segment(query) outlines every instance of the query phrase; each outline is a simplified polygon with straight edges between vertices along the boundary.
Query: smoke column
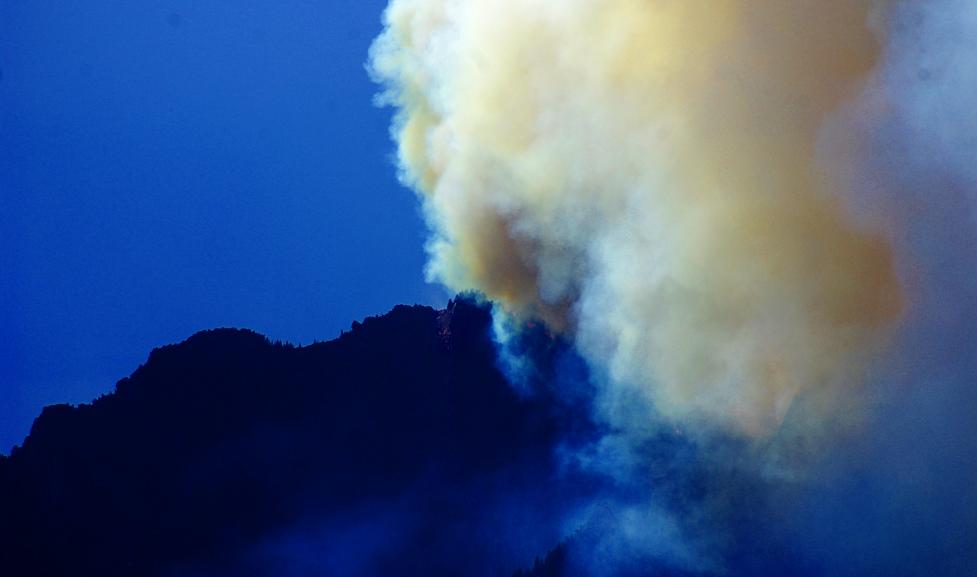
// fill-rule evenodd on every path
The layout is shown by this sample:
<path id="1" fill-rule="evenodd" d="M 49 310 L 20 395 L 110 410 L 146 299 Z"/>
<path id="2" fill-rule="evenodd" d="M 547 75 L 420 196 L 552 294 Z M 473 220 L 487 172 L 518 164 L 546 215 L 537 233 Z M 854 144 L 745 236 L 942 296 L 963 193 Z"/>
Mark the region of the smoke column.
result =
<path id="1" fill-rule="evenodd" d="M 517 320 L 540 320 L 571 339 L 607 383 L 603 409 L 610 420 L 621 419 L 623 399 L 637 397 L 651 402 L 662 417 L 758 438 L 774 432 L 799 396 L 820 415 L 837 415 L 855 405 L 867 361 L 882 347 L 905 306 L 888 233 L 849 216 L 848 193 L 819 160 L 817 146 L 825 119 L 859 97 L 881 57 L 883 37 L 876 3 L 863 0 L 392 0 L 385 15 L 385 31 L 372 48 L 371 71 L 386 88 L 382 100 L 399 110 L 394 132 L 403 179 L 418 191 L 431 230 L 429 275 L 454 290 L 479 290 Z M 841 148 L 858 146 L 856 139 L 834 134 Z"/>

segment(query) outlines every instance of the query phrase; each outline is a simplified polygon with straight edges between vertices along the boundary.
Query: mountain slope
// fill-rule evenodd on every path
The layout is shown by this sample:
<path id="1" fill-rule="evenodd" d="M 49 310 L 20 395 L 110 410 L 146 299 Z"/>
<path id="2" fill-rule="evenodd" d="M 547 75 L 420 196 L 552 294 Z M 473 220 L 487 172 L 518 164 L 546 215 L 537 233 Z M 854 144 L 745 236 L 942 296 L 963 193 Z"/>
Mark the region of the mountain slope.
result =
<path id="1" fill-rule="evenodd" d="M 424 307 L 398 307 L 383 317 L 368 319 L 334 341 L 302 347 L 271 343 L 251 331 L 223 329 L 199 333 L 180 344 L 154 350 L 145 364 L 118 384 L 116 391 L 86 406 L 49 406 L 38 418 L 23 445 L 0 462 L 0 573 L 9 577 L 57 575 L 263 575 L 268 574 L 507 575 L 559 542 L 559 528 L 544 526 L 550 510 L 572 497 L 573 485 L 549 486 L 552 447 L 560 424 L 546 403 L 518 398 L 497 369 L 487 309 L 459 299 L 442 312 Z M 508 537 L 492 540 L 493 530 Z"/>

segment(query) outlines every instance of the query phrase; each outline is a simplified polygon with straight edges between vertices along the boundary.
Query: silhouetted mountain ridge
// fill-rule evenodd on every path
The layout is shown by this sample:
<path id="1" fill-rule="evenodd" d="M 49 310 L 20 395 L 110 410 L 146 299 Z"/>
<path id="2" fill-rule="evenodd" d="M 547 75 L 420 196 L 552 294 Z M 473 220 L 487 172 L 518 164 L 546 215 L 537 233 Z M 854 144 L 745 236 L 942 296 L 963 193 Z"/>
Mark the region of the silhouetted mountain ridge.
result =
<path id="1" fill-rule="evenodd" d="M 519 397 L 498 370 L 489 309 L 468 299 L 455 299 L 444 312 L 421 306 L 398 306 L 385 316 L 368 318 L 334 340 L 302 347 L 272 342 L 251 330 L 221 329 L 199 332 L 180 344 L 158 347 L 132 375 L 119 381 L 114 392 L 83 406 L 48 406 L 37 419 L 22 446 L 0 461 L 0 573 L 10 577 L 58 575 L 259 575 L 288 573 L 297 560 L 267 553 L 269 539 L 279 547 L 294 526 L 324 526 L 382 502 L 387 511 L 411 510 L 395 520 L 401 530 L 375 527 L 377 515 L 357 517 L 371 537 L 358 539 L 358 548 L 377 540 L 376 550 L 359 554 L 357 561 L 370 567 L 324 565 L 321 574 L 434 575 L 512 574 L 515 558 L 530 560 L 558 542 L 555 531 L 533 529 L 539 542 L 525 542 L 526 551 L 501 555 L 492 540 L 464 534 L 493 516 L 480 510 L 479 500 L 511 501 L 510 487 L 523 487 L 528 509 L 546 507 L 563 498 L 560 488 L 547 488 L 561 418 L 546 399 Z"/>

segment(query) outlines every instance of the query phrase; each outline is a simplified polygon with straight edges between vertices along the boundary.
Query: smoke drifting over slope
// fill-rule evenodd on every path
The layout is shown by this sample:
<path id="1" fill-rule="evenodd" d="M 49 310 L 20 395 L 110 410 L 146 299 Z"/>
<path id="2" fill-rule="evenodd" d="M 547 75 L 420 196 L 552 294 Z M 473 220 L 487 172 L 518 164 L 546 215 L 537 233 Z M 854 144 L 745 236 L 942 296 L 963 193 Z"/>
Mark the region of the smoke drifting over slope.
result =
<path id="1" fill-rule="evenodd" d="M 763 0 L 392 0 L 386 15 L 386 29 L 373 48 L 372 71 L 387 88 L 384 98 L 400 110 L 396 133 L 403 178 L 419 191 L 432 230 L 430 275 L 455 290 L 479 289 L 517 319 L 542 319 L 551 329 L 569 335 L 608 383 L 604 409 L 615 420 L 615 400 L 639 394 L 667 418 L 716 426 L 737 433 L 761 437 L 776 429 L 799 394 L 822 415 L 854 403 L 865 361 L 879 349 L 904 308 L 891 245 L 882 231 L 860 228 L 846 213 L 846 192 L 817 160 L 816 147 L 825 118 L 858 97 L 881 56 L 880 37 L 870 28 L 878 3 Z M 841 132 L 840 147 L 856 146 Z"/>

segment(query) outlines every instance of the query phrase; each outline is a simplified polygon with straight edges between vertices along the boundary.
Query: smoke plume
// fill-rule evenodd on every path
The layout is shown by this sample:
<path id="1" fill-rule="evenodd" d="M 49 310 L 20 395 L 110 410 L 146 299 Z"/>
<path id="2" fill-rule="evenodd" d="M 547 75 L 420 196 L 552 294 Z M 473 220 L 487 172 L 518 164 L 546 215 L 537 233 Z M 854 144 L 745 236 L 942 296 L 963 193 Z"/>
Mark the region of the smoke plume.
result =
<path id="1" fill-rule="evenodd" d="M 373 48 L 370 70 L 386 89 L 382 100 L 398 109 L 395 133 L 403 179 L 418 191 L 431 229 L 429 275 L 452 289 L 481 291 L 517 320 L 537 320 L 572 339 L 608 385 L 603 408 L 611 420 L 620 418 L 622 399 L 649 400 L 662 417 L 757 437 L 773 432 L 797 398 L 823 415 L 836 414 L 854 404 L 865 367 L 901 314 L 903 298 L 888 233 L 849 216 L 849 194 L 821 161 L 817 146 L 825 119 L 860 96 L 880 57 L 884 31 L 877 25 L 879 4 L 865 0 L 391 0 L 385 16 L 386 29 Z M 834 135 L 844 146 L 857 147 L 857 138 Z"/>

